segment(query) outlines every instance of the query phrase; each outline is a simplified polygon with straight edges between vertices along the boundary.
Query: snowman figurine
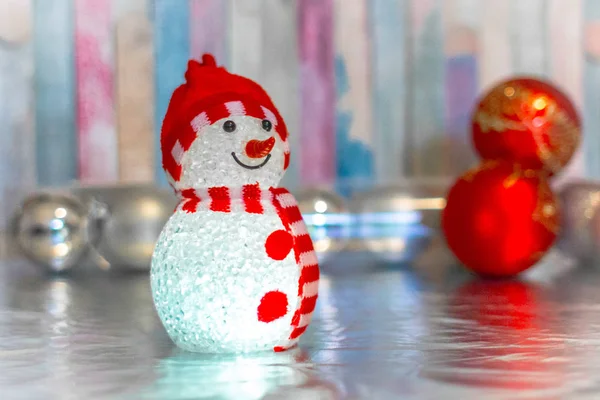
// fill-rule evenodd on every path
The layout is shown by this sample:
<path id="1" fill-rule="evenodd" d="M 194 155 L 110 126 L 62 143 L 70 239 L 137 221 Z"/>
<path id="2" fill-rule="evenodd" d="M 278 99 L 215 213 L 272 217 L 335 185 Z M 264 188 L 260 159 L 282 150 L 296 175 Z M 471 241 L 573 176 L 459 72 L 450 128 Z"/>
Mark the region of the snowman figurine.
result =
<path id="1" fill-rule="evenodd" d="M 188 351 L 214 353 L 243 353 L 266 350 L 283 351 L 295 346 L 311 320 L 318 294 L 319 267 L 311 240 L 294 198 L 287 190 L 276 187 L 289 164 L 290 154 L 285 123 L 266 92 L 256 83 L 217 66 L 213 56 L 205 54 L 201 62 L 189 61 L 185 82 L 173 94 L 162 126 L 161 141 L 163 167 L 180 202 L 158 239 L 151 265 L 151 283 L 154 302 L 159 316 L 169 335 L 178 346 Z"/>

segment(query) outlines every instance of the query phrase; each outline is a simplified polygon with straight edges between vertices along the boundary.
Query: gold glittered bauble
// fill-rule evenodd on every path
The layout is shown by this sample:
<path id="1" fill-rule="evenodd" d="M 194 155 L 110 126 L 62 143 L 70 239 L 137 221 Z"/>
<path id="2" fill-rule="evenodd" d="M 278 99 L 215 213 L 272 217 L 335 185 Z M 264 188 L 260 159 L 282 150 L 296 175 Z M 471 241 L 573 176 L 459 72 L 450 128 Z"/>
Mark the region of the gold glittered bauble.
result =
<path id="1" fill-rule="evenodd" d="M 473 141 L 477 152 L 485 159 L 500 159 L 521 164 L 525 168 L 543 170 L 552 175 L 556 174 L 566 166 L 573 156 L 581 141 L 581 122 L 573 104 L 567 96 L 551 84 L 532 78 L 520 78 L 506 81 L 497 85 L 482 97 L 474 112 L 472 121 Z"/>

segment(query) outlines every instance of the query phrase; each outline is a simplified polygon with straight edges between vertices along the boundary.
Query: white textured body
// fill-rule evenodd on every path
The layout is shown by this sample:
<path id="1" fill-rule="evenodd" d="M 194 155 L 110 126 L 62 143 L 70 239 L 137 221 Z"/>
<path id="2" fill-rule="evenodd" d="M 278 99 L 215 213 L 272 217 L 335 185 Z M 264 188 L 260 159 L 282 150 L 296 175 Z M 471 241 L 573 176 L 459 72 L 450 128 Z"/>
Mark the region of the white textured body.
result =
<path id="1" fill-rule="evenodd" d="M 179 207 L 164 228 L 158 240 L 152 262 L 151 273 L 151 283 L 154 300 L 159 316 L 172 340 L 179 346 L 190 351 L 215 353 L 224 352 L 246 352 L 270 350 L 284 342 L 292 331 L 291 320 L 298 303 L 299 269 L 292 250 L 282 262 L 271 259 L 265 251 L 265 241 L 273 231 L 285 229 L 273 206 L 263 200 L 264 214 L 250 214 L 241 210 L 241 200 L 233 200 L 231 213 L 213 212 L 203 205 L 194 213 L 187 213 Z M 287 294 L 288 306 L 286 315 L 272 322 L 265 323 L 258 320 L 257 310 L 263 296 L 269 291 L 279 291 Z"/>

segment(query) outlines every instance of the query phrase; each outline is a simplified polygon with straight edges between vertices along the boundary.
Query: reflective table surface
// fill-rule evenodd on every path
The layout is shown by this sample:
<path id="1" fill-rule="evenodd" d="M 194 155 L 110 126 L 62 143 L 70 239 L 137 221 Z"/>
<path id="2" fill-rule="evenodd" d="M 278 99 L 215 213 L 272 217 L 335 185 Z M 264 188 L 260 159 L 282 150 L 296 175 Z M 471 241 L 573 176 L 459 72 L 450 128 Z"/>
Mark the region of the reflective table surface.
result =
<path id="1" fill-rule="evenodd" d="M 186 353 L 174 348 L 159 322 L 152 305 L 148 276 L 82 269 L 72 275 L 52 278 L 21 260 L 0 262 L 0 399 L 436 399 L 599 399 L 600 391 L 600 268 L 570 264 L 558 256 L 551 256 L 543 264 L 518 281 L 480 281 L 450 263 L 444 254 L 431 249 L 409 269 L 400 265 L 377 263 L 370 255 L 339 254 L 324 265 L 317 314 L 300 347 L 292 351 L 241 356 L 216 356 Z"/>

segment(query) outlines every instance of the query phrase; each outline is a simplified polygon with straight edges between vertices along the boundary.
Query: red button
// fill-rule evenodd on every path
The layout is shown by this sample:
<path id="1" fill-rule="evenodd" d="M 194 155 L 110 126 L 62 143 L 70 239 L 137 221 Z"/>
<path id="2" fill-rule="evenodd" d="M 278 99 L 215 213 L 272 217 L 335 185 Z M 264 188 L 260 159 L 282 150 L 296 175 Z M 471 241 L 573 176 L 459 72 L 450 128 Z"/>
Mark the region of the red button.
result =
<path id="1" fill-rule="evenodd" d="M 265 243 L 265 247 L 267 254 L 271 259 L 279 261 L 285 259 L 292 249 L 293 245 L 293 237 L 287 231 L 283 230 L 278 230 L 271 233 L 268 237 Z"/>
<path id="2" fill-rule="evenodd" d="M 261 300 L 260 304 L 257 311 L 259 321 L 267 323 L 274 321 L 286 315 L 288 307 L 288 303 L 287 296 L 283 293 L 279 291 L 272 291 L 265 294 Z"/>

